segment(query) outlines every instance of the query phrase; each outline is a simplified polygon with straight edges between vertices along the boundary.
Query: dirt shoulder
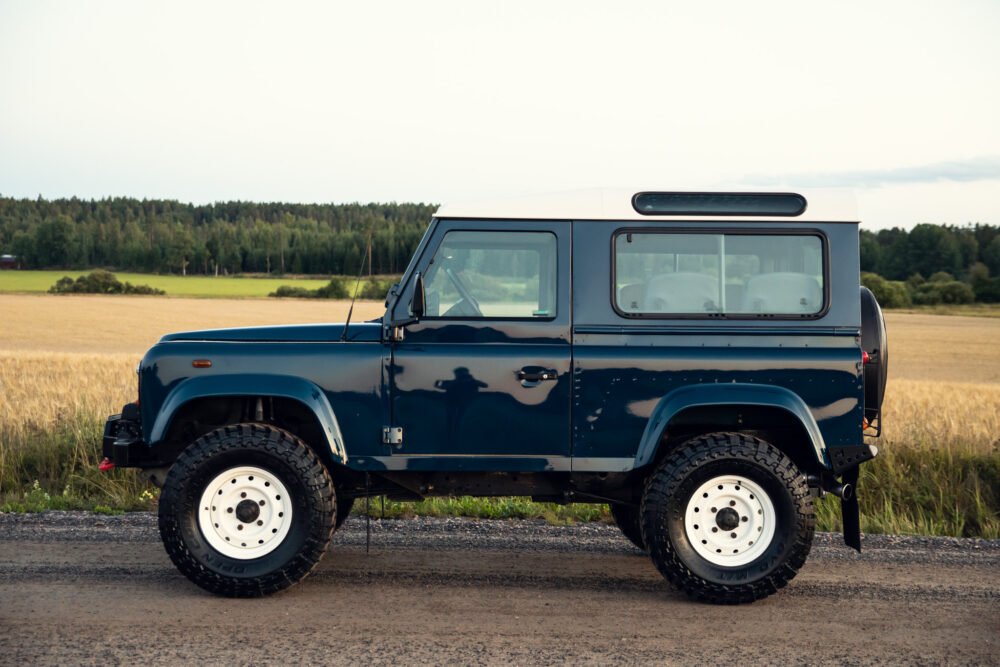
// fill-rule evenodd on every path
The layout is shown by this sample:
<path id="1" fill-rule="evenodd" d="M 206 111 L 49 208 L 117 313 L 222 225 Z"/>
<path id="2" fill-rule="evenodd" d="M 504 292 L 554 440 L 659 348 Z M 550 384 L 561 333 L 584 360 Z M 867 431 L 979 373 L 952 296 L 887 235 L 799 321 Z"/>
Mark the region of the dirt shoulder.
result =
<path id="1" fill-rule="evenodd" d="M 765 663 L 991 663 L 1000 649 L 1000 541 L 870 536 L 860 557 L 839 544 L 835 535 L 819 535 L 807 567 L 785 590 L 756 605 L 724 608 L 693 603 L 669 588 L 643 554 L 631 547 L 612 526 L 595 524 L 555 527 L 541 523 L 436 519 L 372 522 L 371 552 L 365 553 L 365 521 L 349 519 L 315 575 L 284 594 L 260 600 L 229 600 L 204 594 L 176 572 L 159 543 L 152 514 L 105 517 L 80 513 L 48 513 L 41 515 L 0 515 L 0 664 L 176 663 L 189 660 L 204 663 L 528 664 Z"/>

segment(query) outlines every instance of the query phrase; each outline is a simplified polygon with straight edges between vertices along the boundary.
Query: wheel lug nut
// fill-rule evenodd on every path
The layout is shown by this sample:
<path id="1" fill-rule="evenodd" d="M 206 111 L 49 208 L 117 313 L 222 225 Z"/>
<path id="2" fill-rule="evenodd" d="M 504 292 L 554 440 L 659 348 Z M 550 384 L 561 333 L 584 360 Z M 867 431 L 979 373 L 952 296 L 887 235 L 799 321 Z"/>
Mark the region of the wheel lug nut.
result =
<path id="1" fill-rule="evenodd" d="M 247 497 L 247 493 L 245 492 L 241 492 L 241 498 L 245 498 Z"/>
<path id="2" fill-rule="evenodd" d="M 742 518 L 741 516 L 741 521 L 744 522 L 748 522 L 748 517 L 744 516 Z"/>
<path id="3" fill-rule="evenodd" d="M 234 511 L 235 510 L 231 507 L 227 508 L 227 510 L 228 513 L 233 513 Z"/>
<path id="4" fill-rule="evenodd" d="M 713 533 L 718 532 L 718 528 L 716 527 L 712 527 L 712 531 Z"/>
<path id="5" fill-rule="evenodd" d="M 243 525 L 241 524 L 237 526 L 237 529 L 242 531 L 243 529 Z"/>
<path id="6" fill-rule="evenodd" d="M 262 520 L 258 520 L 257 523 L 258 526 L 262 526 L 263 525 L 263 521 Z"/>
<path id="7" fill-rule="evenodd" d="M 735 504 L 736 504 L 734 500 L 731 500 L 729 503 L 730 506 L 735 506 Z"/>
<path id="8" fill-rule="evenodd" d="M 717 512 L 717 508 L 713 507 L 712 507 L 710 511 L 713 513 L 715 513 Z"/>
<path id="9" fill-rule="evenodd" d="M 738 535 L 734 532 L 735 533 L 731 533 L 731 538 L 735 539 L 737 536 Z"/>
<path id="10" fill-rule="evenodd" d="M 264 500 L 260 500 L 259 503 L 260 506 L 264 506 L 265 505 L 265 501 Z"/>

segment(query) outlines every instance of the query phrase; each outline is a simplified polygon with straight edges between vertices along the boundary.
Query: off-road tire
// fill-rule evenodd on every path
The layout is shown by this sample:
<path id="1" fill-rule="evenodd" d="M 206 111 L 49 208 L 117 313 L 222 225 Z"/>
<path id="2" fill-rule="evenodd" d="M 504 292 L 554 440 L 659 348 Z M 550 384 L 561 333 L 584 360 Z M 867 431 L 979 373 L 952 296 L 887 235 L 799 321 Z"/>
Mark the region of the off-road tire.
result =
<path id="1" fill-rule="evenodd" d="M 355 499 L 350 497 L 337 497 L 337 503 L 335 525 L 335 530 L 339 530 L 349 516 L 355 502 Z"/>
<path id="2" fill-rule="evenodd" d="M 242 424 L 221 428 L 200 437 L 185 449 L 171 468 L 163 486 L 159 503 L 159 528 L 166 551 L 179 570 L 191 581 L 207 591 L 229 597 L 259 597 L 285 589 L 299 582 L 313 570 L 326 552 L 333 531 L 337 511 L 335 490 L 329 473 L 311 449 L 291 433 L 262 424 Z M 274 550 L 261 557 L 250 560 L 228 557 L 210 545 L 199 527 L 198 514 L 202 493 L 217 475 L 238 466 L 256 466 L 275 476 L 288 491 L 292 511 L 287 534 Z"/>
<path id="3" fill-rule="evenodd" d="M 642 530 L 652 561 L 664 577 L 675 587 L 694 599 L 715 604 L 737 604 L 751 602 L 768 596 L 785 586 L 804 564 L 811 547 L 815 526 L 815 513 L 806 478 L 790 459 L 772 445 L 758 438 L 738 433 L 714 433 L 692 439 L 667 456 L 648 480 L 642 503 Z M 745 478 L 764 489 L 773 505 L 776 519 L 774 535 L 763 552 L 753 561 L 740 566 L 726 567 L 712 563 L 697 552 L 688 537 L 685 527 L 685 514 L 693 494 L 707 481 L 723 475 Z"/>
<path id="4" fill-rule="evenodd" d="M 619 503 L 613 503 L 609 505 L 610 512 L 616 525 L 627 539 L 642 551 L 647 551 L 646 546 L 642 536 L 640 507 L 634 505 Z"/>

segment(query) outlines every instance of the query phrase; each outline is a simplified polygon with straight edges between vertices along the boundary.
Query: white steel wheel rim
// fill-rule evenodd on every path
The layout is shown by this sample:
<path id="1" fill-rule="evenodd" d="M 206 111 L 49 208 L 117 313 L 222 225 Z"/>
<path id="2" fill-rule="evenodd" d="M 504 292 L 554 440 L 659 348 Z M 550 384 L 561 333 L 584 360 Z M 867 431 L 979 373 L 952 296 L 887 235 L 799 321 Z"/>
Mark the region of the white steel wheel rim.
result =
<path id="1" fill-rule="evenodd" d="M 727 475 L 713 478 L 700 486 L 689 499 L 685 515 L 685 529 L 688 540 L 697 554 L 714 565 L 736 567 L 752 562 L 768 549 L 776 533 L 777 515 L 772 501 L 760 486 L 747 478 Z"/>
<path id="2" fill-rule="evenodd" d="M 229 469 L 213 478 L 205 488 L 200 500 L 198 522 L 202 535 L 215 550 L 230 558 L 248 560 L 265 556 L 280 546 L 290 530 L 292 515 L 291 499 L 285 486 L 273 473 L 258 467 L 243 466 Z"/>

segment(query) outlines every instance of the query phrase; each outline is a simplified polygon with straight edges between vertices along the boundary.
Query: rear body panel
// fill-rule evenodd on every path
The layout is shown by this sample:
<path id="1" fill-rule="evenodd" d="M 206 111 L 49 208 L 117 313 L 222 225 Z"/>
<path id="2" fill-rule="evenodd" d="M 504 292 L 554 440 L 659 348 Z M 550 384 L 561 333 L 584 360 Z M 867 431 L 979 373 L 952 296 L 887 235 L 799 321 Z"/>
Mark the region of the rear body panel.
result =
<path id="1" fill-rule="evenodd" d="M 624 316 L 613 307 L 613 238 L 624 229 L 704 233 L 707 229 L 770 232 L 789 228 L 788 222 L 764 220 L 729 224 L 714 221 L 628 222 L 617 223 L 602 220 L 574 222 L 574 407 L 573 416 L 574 458 L 587 460 L 589 469 L 631 467 L 652 412 L 663 397 L 683 387 L 696 387 L 711 401 L 714 386 L 734 383 L 783 387 L 802 399 L 817 424 L 822 437 L 823 465 L 829 465 L 828 449 L 862 443 L 863 380 L 861 376 L 858 237 L 856 224 L 816 223 L 794 229 L 822 235 L 826 249 L 828 302 L 822 315 L 812 318 L 637 318 Z"/>

